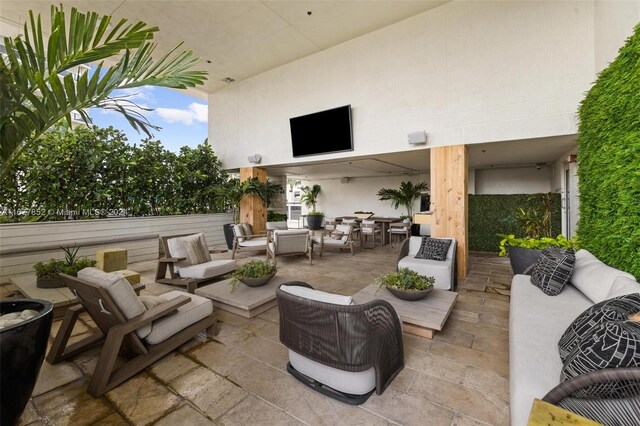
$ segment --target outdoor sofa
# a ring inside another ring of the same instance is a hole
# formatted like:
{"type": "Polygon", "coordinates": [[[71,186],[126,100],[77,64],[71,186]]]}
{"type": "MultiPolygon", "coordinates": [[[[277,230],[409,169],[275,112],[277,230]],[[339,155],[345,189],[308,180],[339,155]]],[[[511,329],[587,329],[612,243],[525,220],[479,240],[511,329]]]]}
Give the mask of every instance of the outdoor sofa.
{"type": "Polygon", "coordinates": [[[526,426],[534,398],[542,399],[576,413],[608,425],[640,425],[640,396],[616,399],[580,398],[572,395],[578,390],[599,380],[609,381],[625,377],[640,380],[640,368],[622,369],[609,369],[583,374],[560,383],[563,366],[559,353],[558,344],[565,331],[581,313],[598,302],[627,294],[640,292],[640,286],[631,275],[606,265],[586,250],[579,250],[576,254],[576,259],[570,282],[556,296],[549,296],[532,284],[530,276],[518,274],[513,277],[511,289],[509,331],[510,369],[510,397],[511,425],[526,426]]]}

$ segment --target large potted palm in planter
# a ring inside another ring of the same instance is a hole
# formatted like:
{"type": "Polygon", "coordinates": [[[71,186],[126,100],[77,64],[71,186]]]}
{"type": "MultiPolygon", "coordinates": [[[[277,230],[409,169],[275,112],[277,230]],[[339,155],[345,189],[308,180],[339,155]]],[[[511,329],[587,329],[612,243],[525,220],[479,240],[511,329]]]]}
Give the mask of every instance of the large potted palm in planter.
{"type": "Polygon", "coordinates": [[[311,211],[307,215],[307,222],[309,230],[319,230],[322,228],[322,224],[324,216],[323,212],[316,212],[316,205],[318,196],[321,190],[321,186],[316,183],[313,187],[305,186],[301,188],[302,193],[301,200],[308,208],[311,208],[311,211]]]}
{"type": "Polygon", "coordinates": [[[11,425],[16,424],[26,406],[35,386],[38,375],[44,359],[53,317],[53,304],[47,301],[34,299],[25,299],[21,300],[4,300],[0,302],[0,425],[11,425]]]}
{"type": "MultiPolygon", "coordinates": [[[[414,185],[411,181],[401,182],[399,189],[381,188],[377,194],[380,201],[391,201],[392,206],[396,209],[401,206],[406,207],[407,214],[400,217],[403,218],[408,217],[409,219],[413,219],[413,203],[422,196],[424,192],[428,191],[428,184],[425,182],[420,182],[414,185]]],[[[414,228],[419,225],[412,225],[412,235],[418,235],[418,230],[414,228]]]]}

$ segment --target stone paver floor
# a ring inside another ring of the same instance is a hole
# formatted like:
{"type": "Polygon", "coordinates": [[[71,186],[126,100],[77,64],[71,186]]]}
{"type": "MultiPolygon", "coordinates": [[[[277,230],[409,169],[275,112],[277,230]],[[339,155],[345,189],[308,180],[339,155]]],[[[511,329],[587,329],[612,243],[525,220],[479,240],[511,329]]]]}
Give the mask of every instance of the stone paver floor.
{"type": "MultiPolygon", "coordinates": [[[[91,376],[100,347],[85,352],[70,361],[51,366],[45,362],[31,400],[21,420],[22,425],[40,425],[151,425],[286,425],[291,424],[328,425],[351,424],[372,425],[394,424],[419,425],[509,425],[508,364],[508,329],[510,268],[507,261],[494,255],[474,253],[471,258],[469,276],[457,284],[460,296],[443,330],[431,340],[405,334],[405,368],[382,395],[374,395],[362,406],[351,406],[332,400],[309,389],[286,373],[287,351],[279,342],[277,306],[250,320],[222,311],[215,312],[221,323],[219,335],[212,339],[199,336],[100,398],[94,399],[86,393],[87,379],[91,376]]],[[[319,289],[349,295],[353,294],[372,282],[375,277],[394,270],[398,245],[357,250],[354,257],[347,253],[328,252],[321,258],[315,258],[312,266],[303,258],[285,258],[279,261],[279,273],[305,281],[319,289]]],[[[96,326],[87,315],[74,330],[74,340],[86,336],[96,326]]],[[[140,271],[148,282],[153,280],[155,261],[129,265],[131,269],[140,271]]],[[[145,290],[156,295],[174,288],[152,282],[145,290]]],[[[60,320],[54,322],[51,340],[59,328],[60,320]]],[[[7,295],[13,290],[4,285],[0,294],[7,295]]],[[[239,263],[254,258],[240,255],[239,263]]]]}

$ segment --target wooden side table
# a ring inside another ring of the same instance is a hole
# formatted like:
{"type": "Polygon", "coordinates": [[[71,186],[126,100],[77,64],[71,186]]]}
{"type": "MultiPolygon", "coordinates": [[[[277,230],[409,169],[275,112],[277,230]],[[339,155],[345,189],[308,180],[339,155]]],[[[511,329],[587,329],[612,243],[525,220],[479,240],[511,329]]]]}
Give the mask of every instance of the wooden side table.
{"type": "Polygon", "coordinates": [[[548,403],[539,399],[535,399],[533,403],[528,422],[528,426],[561,426],[568,425],[591,426],[603,426],[602,424],[586,418],[577,414],[573,413],[555,405],[548,403]]]}

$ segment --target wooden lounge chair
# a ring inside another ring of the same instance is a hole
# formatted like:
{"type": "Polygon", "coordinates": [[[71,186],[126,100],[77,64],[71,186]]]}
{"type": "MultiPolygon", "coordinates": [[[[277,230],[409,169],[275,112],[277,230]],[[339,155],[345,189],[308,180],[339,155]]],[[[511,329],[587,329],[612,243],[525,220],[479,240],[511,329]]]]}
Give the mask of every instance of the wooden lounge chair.
{"type": "Polygon", "coordinates": [[[209,257],[211,253],[219,253],[227,250],[209,249],[204,238],[204,234],[189,234],[173,235],[161,237],[161,241],[166,257],[158,260],[158,264],[156,272],[156,281],[165,284],[186,286],[189,293],[193,294],[198,284],[210,281],[236,269],[236,264],[235,260],[229,259],[219,259],[213,260],[209,257]],[[199,242],[201,252],[207,253],[207,256],[202,258],[203,262],[195,263],[188,258],[188,254],[185,244],[185,239],[191,239],[199,242]],[[169,278],[166,277],[167,271],[169,272],[169,278]]]}
{"type": "Polygon", "coordinates": [[[352,226],[348,225],[336,224],[334,231],[341,232],[342,236],[338,239],[334,238],[330,235],[324,235],[324,233],[315,238],[320,245],[319,254],[321,257],[325,249],[336,249],[341,250],[346,249],[350,250],[352,257],[354,253],[353,238],[352,226]]]}
{"type": "Polygon", "coordinates": [[[212,315],[213,306],[210,300],[196,295],[189,295],[179,291],[172,291],[156,298],[154,302],[160,304],[148,310],[125,279],[93,268],[86,268],[78,273],[83,279],[61,274],[64,282],[77,296],[81,304],[68,309],[47,358],[47,362],[54,364],[78,354],[89,346],[101,340],[105,341],[88,387],[88,393],[96,398],[115,387],[186,342],[205,329],[208,335],[213,336],[216,320],[212,315]],[[100,330],[97,334],[67,346],[69,338],[79,315],[86,310],[100,330]],[[129,362],[116,369],[116,361],[119,354],[130,356],[129,362]]]}
{"type": "Polygon", "coordinates": [[[313,255],[312,248],[312,242],[308,230],[304,229],[293,229],[291,230],[275,230],[269,240],[267,248],[267,257],[272,259],[275,261],[277,256],[294,255],[305,255],[308,257],[310,265],[312,264],[312,259],[313,255]]]}
{"type": "Polygon", "coordinates": [[[235,259],[236,253],[245,252],[254,252],[258,251],[263,252],[266,254],[268,241],[266,232],[259,234],[254,234],[250,224],[246,223],[234,225],[233,230],[234,235],[232,255],[232,259],[235,259]]]}

